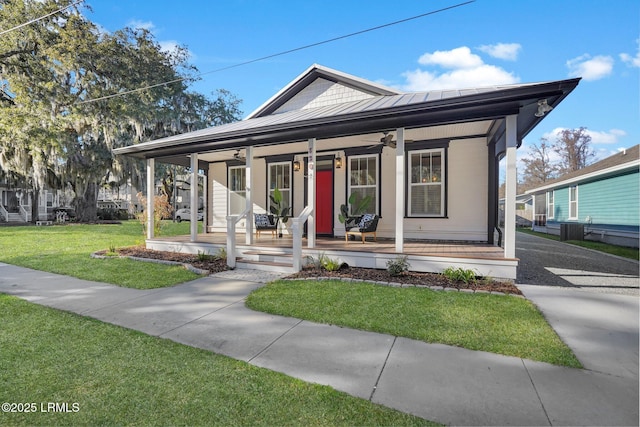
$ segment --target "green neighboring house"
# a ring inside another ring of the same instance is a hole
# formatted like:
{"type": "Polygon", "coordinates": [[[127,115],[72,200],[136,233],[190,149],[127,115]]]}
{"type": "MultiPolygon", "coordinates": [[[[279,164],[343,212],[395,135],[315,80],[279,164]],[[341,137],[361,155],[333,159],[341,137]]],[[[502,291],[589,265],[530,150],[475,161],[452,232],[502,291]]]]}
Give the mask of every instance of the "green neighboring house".
{"type": "Polygon", "coordinates": [[[640,211],[640,145],[636,145],[578,171],[572,172],[532,190],[525,192],[534,196],[534,230],[562,236],[561,239],[583,239],[599,241],[617,245],[635,247],[639,247],[640,211]]]}

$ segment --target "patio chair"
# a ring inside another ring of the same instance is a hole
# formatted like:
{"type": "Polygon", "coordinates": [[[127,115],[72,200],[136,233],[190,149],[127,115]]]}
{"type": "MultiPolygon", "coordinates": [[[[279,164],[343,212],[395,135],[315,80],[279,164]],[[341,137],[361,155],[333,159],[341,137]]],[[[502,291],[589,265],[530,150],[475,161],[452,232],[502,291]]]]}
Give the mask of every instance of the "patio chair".
{"type": "Polygon", "coordinates": [[[345,235],[345,241],[348,242],[349,240],[349,236],[356,236],[360,235],[363,245],[365,242],[366,235],[372,234],[375,242],[377,239],[376,233],[379,217],[376,215],[370,214],[366,214],[361,217],[359,222],[356,227],[350,228],[346,230],[345,235]]]}
{"type": "Polygon", "coordinates": [[[265,214],[254,214],[256,234],[256,238],[259,238],[261,232],[267,231],[272,233],[272,237],[275,238],[277,233],[278,219],[273,216],[275,215],[265,214]]]}

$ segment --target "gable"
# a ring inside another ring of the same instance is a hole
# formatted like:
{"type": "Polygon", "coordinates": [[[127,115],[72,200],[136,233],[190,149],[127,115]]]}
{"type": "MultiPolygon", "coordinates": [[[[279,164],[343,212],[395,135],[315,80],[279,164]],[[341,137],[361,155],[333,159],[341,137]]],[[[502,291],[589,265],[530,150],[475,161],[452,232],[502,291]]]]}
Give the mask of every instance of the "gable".
{"type": "Polygon", "coordinates": [[[276,110],[273,114],[277,114],[286,112],[333,105],[372,98],[375,96],[373,95],[337,82],[335,82],[319,77],[276,110]]]}

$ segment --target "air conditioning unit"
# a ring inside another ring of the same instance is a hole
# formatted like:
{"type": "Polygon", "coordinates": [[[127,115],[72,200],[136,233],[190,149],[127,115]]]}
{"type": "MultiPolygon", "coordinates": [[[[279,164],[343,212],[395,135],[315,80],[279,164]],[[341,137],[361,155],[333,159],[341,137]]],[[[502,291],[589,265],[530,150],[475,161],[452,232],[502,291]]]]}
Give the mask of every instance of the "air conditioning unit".
{"type": "Polygon", "coordinates": [[[573,240],[577,240],[581,241],[584,240],[584,225],[580,223],[561,223],[560,226],[560,241],[573,240]]]}

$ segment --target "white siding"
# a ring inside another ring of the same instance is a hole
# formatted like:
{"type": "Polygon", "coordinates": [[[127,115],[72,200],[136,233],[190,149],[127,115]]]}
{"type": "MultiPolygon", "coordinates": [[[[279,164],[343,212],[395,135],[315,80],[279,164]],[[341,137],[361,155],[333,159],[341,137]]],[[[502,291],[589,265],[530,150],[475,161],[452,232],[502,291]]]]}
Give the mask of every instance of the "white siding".
{"type": "Polygon", "coordinates": [[[359,91],[350,87],[324,79],[318,78],[302,90],[292,98],[276,110],[274,114],[325,106],[366,99],[374,97],[373,95],[359,91]]]}

